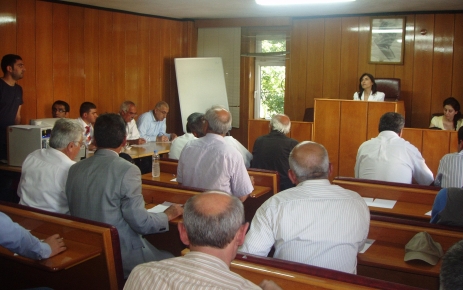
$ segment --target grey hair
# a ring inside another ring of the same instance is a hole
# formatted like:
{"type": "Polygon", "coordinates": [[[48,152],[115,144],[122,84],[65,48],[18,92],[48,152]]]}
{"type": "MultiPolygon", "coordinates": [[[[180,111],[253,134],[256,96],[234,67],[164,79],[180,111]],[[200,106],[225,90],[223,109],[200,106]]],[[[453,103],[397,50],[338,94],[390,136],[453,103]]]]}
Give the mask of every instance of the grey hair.
{"type": "Polygon", "coordinates": [[[196,246],[206,246],[221,249],[225,248],[234,238],[239,229],[245,222],[244,210],[243,203],[237,198],[226,193],[217,191],[208,191],[194,196],[188,199],[184,206],[183,221],[190,243],[196,246]],[[230,197],[230,200],[226,208],[218,214],[212,215],[199,209],[197,200],[200,195],[217,194],[224,194],[230,197]]]}
{"type": "Polygon", "coordinates": [[[327,151],[324,146],[318,143],[310,141],[303,141],[294,147],[289,156],[289,164],[290,168],[296,175],[298,182],[302,182],[306,180],[319,179],[327,179],[329,176],[329,159],[327,151]],[[295,159],[294,153],[297,148],[304,145],[313,143],[319,146],[321,150],[321,155],[315,157],[319,157],[317,158],[312,158],[312,156],[303,155],[299,155],[299,157],[295,159]],[[313,160],[316,160],[315,165],[313,160]]]}
{"type": "Polygon", "coordinates": [[[51,148],[58,149],[63,149],[67,147],[70,142],[76,142],[81,140],[84,131],[82,126],[75,120],[63,118],[56,121],[51,133],[51,136],[49,140],[49,144],[51,148]]]}
{"type": "Polygon", "coordinates": [[[225,135],[230,130],[232,121],[232,117],[229,111],[224,108],[224,107],[216,105],[207,110],[204,117],[208,122],[209,130],[217,134],[225,135]],[[228,118],[224,119],[219,118],[218,113],[219,112],[223,110],[228,113],[228,118]]]}
{"type": "Polygon", "coordinates": [[[440,283],[441,289],[447,290],[454,289],[463,289],[463,240],[460,240],[448,249],[442,260],[442,263],[440,273],[440,283]]]}
{"type": "Polygon", "coordinates": [[[273,115],[270,121],[270,125],[272,130],[275,130],[280,132],[284,134],[288,134],[290,131],[291,125],[291,121],[288,122],[288,124],[283,124],[282,120],[282,117],[288,117],[288,121],[289,119],[289,117],[287,115],[283,114],[275,114],[277,115],[273,115]]]}
{"type": "Polygon", "coordinates": [[[404,128],[405,120],[403,116],[401,114],[393,112],[388,112],[381,116],[378,128],[379,132],[386,131],[392,131],[398,134],[400,134],[401,130],[404,128]]]}
{"type": "Polygon", "coordinates": [[[120,108],[120,112],[124,112],[125,113],[129,110],[130,106],[134,106],[135,108],[135,103],[131,101],[125,101],[121,104],[120,108]]]}

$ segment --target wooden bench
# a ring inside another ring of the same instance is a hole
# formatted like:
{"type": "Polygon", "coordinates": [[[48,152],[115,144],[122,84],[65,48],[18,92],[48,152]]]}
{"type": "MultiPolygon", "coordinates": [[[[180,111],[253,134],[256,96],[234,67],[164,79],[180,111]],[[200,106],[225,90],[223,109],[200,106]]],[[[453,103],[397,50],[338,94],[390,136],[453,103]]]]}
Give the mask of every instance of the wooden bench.
{"type": "Polygon", "coordinates": [[[356,192],[363,197],[375,198],[393,200],[397,201],[395,205],[392,209],[375,207],[370,206],[370,212],[376,214],[399,217],[416,220],[426,221],[430,221],[430,216],[425,214],[431,210],[437,193],[440,189],[439,187],[397,183],[362,179],[347,177],[336,177],[332,183],[356,192]]]}
{"type": "Polygon", "coordinates": [[[357,274],[360,275],[428,289],[439,289],[439,275],[441,264],[441,259],[435,267],[421,260],[404,261],[405,250],[405,246],[412,238],[416,234],[420,232],[427,232],[432,236],[433,240],[441,244],[444,252],[451,246],[463,238],[463,230],[458,228],[441,226],[419,221],[414,221],[390,217],[371,215],[370,227],[369,231],[368,238],[375,240],[369,249],[364,253],[358,253],[358,259],[357,274]]]}
{"type": "Polygon", "coordinates": [[[20,205],[0,202],[0,211],[6,214],[14,221],[30,231],[35,236],[42,239],[57,233],[64,238],[67,250],[51,258],[40,261],[36,261],[16,255],[4,248],[0,247],[0,265],[2,269],[0,273],[1,289],[21,289],[46,286],[55,289],[122,289],[124,283],[119,238],[116,227],[106,224],[87,220],[66,215],[48,212],[20,205]]]}

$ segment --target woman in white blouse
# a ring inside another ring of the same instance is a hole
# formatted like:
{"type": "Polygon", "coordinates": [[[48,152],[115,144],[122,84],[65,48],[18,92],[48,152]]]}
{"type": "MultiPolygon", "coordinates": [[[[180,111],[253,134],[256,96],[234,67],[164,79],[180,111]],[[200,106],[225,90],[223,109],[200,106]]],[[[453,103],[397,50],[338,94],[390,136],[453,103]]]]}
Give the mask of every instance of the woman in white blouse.
{"type": "Polygon", "coordinates": [[[359,84],[359,91],[354,93],[353,99],[355,100],[368,101],[384,101],[385,95],[383,92],[378,92],[376,86],[375,80],[373,76],[371,74],[365,73],[360,77],[359,84]]]}
{"type": "Polygon", "coordinates": [[[450,98],[445,99],[443,103],[443,110],[444,116],[437,116],[433,117],[431,121],[430,128],[438,128],[444,130],[458,131],[463,124],[463,119],[461,119],[460,105],[457,99],[452,97],[448,97],[450,98]]]}

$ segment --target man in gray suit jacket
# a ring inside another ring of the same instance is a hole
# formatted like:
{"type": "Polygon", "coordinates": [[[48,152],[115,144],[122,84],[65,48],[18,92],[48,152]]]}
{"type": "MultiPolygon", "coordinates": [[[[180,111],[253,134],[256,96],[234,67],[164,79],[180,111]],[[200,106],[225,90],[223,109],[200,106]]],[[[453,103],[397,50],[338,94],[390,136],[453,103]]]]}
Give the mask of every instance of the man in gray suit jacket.
{"type": "Polygon", "coordinates": [[[149,213],[145,210],[141,186],[141,173],[138,167],[118,156],[121,150],[126,143],[126,128],[122,117],[116,114],[106,114],[98,117],[94,127],[94,136],[98,149],[93,156],[77,163],[70,168],[66,186],[66,191],[71,215],[114,225],[118,230],[120,242],[124,274],[126,278],[136,265],[151,261],[156,261],[171,257],[171,254],[157,249],[144,239],[141,235],[164,232],[169,230],[168,221],[182,214],[184,209],[179,205],[174,205],[166,209],[164,213],[149,213]]]}

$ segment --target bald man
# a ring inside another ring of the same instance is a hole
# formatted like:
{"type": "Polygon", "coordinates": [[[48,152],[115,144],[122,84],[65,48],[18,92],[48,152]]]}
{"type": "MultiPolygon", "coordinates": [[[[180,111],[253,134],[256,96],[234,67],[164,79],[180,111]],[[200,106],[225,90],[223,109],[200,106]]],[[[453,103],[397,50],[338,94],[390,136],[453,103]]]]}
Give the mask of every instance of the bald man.
{"type": "Polygon", "coordinates": [[[282,114],[277,114],[272,117],[269,126],[270,133],[260,137],[255,141],[252,153],[253,157],[251,164],[252,169],[253,168],[272,170],[278,171],[280,175],[280,190],[284,190],[294,186],[289,178],[288,173],[289,167],[288,158],[291,151],[298,142],[294,139],[285,136],[290,132],[291,124],[290,118],[286,115],[282,114]]]}
{"type": "Polygon", "coordinates": [[[237,197],[244,202],[244,201],[253,190],[253,186],[250,178],[247,172],[244,161],[240,152],[235,148],[225,142],[224,137],[231,127],[232,117],[229,111],[222,107],[218,106],[213,106],[204,115],[206,131],[207,133],[204,137],[188,142],[181,152],[177,170],[177,181],[181,184],[187,186],[200,188],[208,190],[220,190],[237,197]]]}
{"type": "Polygon", "coordinates": [[[239,251],[262,256],[267,256],[273,245],[275,249],[274,258],[282,259],[355,274],[357,262],[357,254],[363,247],[368,234],[370,217],[368,207],[362,198],[356,193],[331,184],[328,178],[331,172],[331,167],[326,149],[321,145],[314,142],[305,141],[300,143],[291,151],[289,159],[289,179],[298,186],[279,193],[267,200],[257,211],[252,221],[250,230],[247,234],[243,245],[239,251]]]}
{"type": "Polygon", "coordinates": [[[211,191],[192,196],[184,205],[183,222],[178,223],[178,228],[181,240],[185,245],[189,245],[190,251],[185,256],[173,258],[158,262],[151,262],[137,266],[130,275],[124,288],[125,290],[138,289],[210,289],[282,289],[270,281],[265,281],[258,286],[229,270],[230,265],[236,255],[238,247],[242,244],[249,224],[245,223],[243,205],[238,199],[223,192],[211,191]]]}

